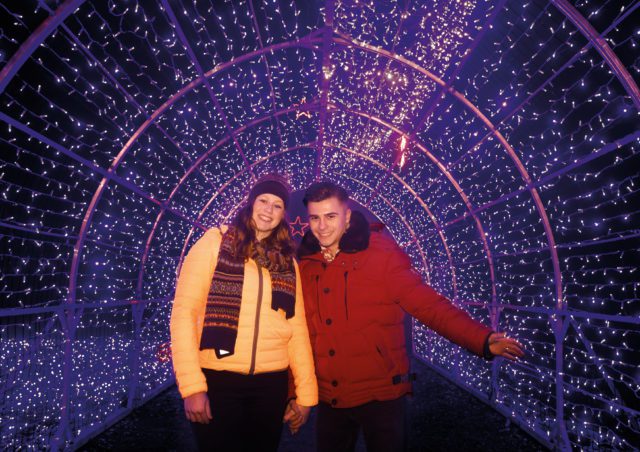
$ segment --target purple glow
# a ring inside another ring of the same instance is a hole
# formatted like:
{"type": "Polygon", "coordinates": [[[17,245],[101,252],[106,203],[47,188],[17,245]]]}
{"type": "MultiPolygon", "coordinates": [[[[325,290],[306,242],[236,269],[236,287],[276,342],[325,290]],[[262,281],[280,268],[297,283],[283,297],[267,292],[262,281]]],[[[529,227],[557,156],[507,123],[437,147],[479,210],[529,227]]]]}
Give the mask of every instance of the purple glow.
{"type": "Polygon", "coordinates": [[[167,356],[168,324],[176,273],[187,250],[206,228],[228,220],[244,200],[253,178],[273,170],[288,174],[296,191],[325,176],[346,186],[356,202],[369,209],[405,249],[427,282],[480,320],[524,340],[529,356],[514,367],[479,360],[415,323],[412,336],[415,355],[498,410],[546,445],[560,449],[599,448],[629,449],[640,432],[637,340],[639,333],[639,155],[640,57],[634,13],[640,6],[638,1],[519,2],[503,0],[438,1],[328,1],[220,2],[210,0],[145,2],[67,1],[4,5],[0,79],[2,155],[0,159],[0,235],[2,260],[0,320],[2,393],[0,443],[10,448],[75,448],[174,382],[167,356]]]}

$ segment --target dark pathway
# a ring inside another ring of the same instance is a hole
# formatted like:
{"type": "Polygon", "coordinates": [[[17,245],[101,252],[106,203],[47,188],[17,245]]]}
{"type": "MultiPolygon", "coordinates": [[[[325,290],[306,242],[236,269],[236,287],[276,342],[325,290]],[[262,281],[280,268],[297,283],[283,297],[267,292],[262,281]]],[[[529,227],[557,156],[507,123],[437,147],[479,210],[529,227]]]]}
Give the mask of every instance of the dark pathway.
{"type": "MultiPolygon", "coordinates": [[[[448,381],[424,365],[414,360],[412,367],[420,375],[414,387],[415,394],[409,405],[409,450],[414,451],[532,451],[545,450],[542,446],[516,426],[506,426],[505,418],[471,395],[448,381]]],[[[182,402],[174,386],[146,404],[85,445],[81,451],[195,451],[195,444],[191,437],[190,427],[183,413],[182,402]]],[[[285,428],[280,448],[281,452],[315,451],[313,413],[310,421],[298,435],[292,437],[285,428]]],[[[364,447],[358,448],[364,452],[364,447]]]]}

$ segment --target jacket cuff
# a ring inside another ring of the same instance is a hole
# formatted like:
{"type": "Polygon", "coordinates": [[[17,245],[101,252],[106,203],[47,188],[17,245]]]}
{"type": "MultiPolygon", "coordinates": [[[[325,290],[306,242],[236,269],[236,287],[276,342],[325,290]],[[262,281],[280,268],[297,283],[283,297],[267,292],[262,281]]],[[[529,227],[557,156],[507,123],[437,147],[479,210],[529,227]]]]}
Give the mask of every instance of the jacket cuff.
{"type": "Polygon", "coordinates": [[[312,394],[308,396],[301,396],[296,398],[296,402],[301,406],[310,407],[316,406],[318,404],[318,400],[317,395],[315,398],[312,394]]]}
{"type": "Polygon", "coordinates": [[[492,331],[486,336],[483,347],[483,358],[490,361],[493,360],[494,356],[496,356],[491,353],[489,346],[489,339],[491,335],[492,334],[496,332],[492,331]]]}
{"type": "Polygon", "coordinates": [[[203,383],[192,384],[185,387],[181,387],[178,385],[179,392],[182,398],[185,399],[188,397],[197,393],[203,392],[207,393],[208,389],[206,381],[203,383]]]}
{"type": "Polygon", "coordinates": [[[287,402],[291,401],[292,399],[296,399],[296,391],[293,374],[292,373],[291,368],[289,368],[288,371],[288,387],[287,402]]]}

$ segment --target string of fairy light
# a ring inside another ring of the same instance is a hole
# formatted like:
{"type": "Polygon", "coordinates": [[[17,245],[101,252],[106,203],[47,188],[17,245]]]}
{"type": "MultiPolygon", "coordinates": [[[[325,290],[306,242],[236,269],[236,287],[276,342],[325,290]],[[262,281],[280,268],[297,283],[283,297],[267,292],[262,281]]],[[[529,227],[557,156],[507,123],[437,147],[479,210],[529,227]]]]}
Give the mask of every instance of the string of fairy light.
{"type": "MultiPolygon", "coordinates": [[[[256,1],[170,0],[172,16],[160,2],[84,2],[35,48],[2,92],[0,119],[0,255],[2,259],[0,320],[1,442],[9,447],[65,447],[83,440],[172,382],[167,328],[177,269],[187,250],[206,227],[225,221],[243,201],[253,176],[275,171],[288,175],[295,190],[302,190],[317,176],[340,181],[385,224],[432,286],[479,319],[525,341],[528,357],[516,365],[483,362],[414,323],[415,355],[490,403],[545,443],[574,448],[630,448],[639,432],[638,405],[638,272],[638,112],[628,92],[596,46],[552,2],[476,1],[256,1]],[[333,18],[332,36],[325,46],[322,28],[329,8],[333,18]],[[318,174],[315,165],[318,146],[323,151],[318,174]],[[550,235],[555,242],[558,262],[549,248],[550,235]],[[557,411],[557,395],[563,396],[561,420],[557,411]],[[552,228],[546,230],[540,204],[552,228]],[[197,69],[208,74],[208,88],[197,69]],[[560,280],[562,300],[555,298],[560,280]],[[322,144],[315,143],[323,125],[322,144]]],[[[572,5],[593,27],[635,80],[640,79],[636,1],[580,1],[572,5]]],[[[62,2],[1,4],[0,61],[4,67],[48,17],[54,17],[62,2]]]]}

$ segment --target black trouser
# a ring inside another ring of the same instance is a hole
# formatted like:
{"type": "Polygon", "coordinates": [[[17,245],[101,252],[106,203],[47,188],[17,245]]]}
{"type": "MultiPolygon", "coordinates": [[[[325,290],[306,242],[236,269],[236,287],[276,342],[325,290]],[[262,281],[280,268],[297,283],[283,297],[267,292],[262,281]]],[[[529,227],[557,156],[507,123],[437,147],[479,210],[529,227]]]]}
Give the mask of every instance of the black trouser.
{"type": "Polygon", "coordinates": [[[232,372],[202,369],[207,381],[212,418],[209,424],[191,423],[200,451],[276,451],[280,440],[288,391],[288,371],[283,371],[251,375],[244,375],[232,372]]]}
{"type": "Polygon", "coordinates": [[[317,422],[317,436],[318,452],[349,452],[354,451],[360,428],[362,428],[364,438],[368,452],[390,452],[403,451],[405,447],[405,396],[389,401],[374,401],[352,408],[333,408],[328,404],[321,402],[318,409],[317,422]]]}

